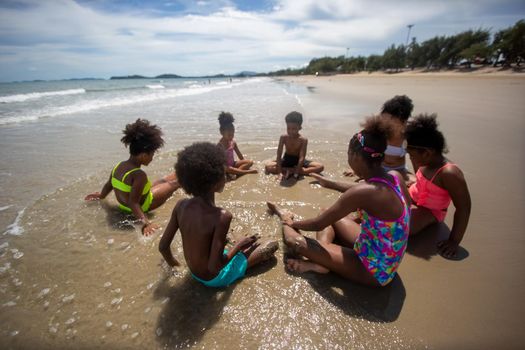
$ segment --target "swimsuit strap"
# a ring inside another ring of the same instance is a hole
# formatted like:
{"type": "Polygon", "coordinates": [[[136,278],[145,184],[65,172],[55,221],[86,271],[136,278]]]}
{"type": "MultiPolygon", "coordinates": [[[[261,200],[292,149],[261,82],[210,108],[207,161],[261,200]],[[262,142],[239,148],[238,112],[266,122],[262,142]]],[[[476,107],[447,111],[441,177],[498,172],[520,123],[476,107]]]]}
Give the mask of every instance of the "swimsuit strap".
{"type": "Polygon", "coordinates": [[[392,189],[403,204],[405,207],[406,203],[405,200],[403,196],[400,191],[401,191],[399,187],[399,182],[396,176],[390,175],[394,179],[395,185],[393,185],[388,181],[382,178],[376,177],[371,178],[366,181],[369,182],[377,182],[385,184],[392,189]]]}
{"type": "Polygon", "coordinates": [[[434,174],[430,181],[431,182],[433,183],[434,180],[437,175],[446,167],[450,165],[456,166],[455,165],[454,163],[446,163],[446,164],[439,168],[434,174]]]}

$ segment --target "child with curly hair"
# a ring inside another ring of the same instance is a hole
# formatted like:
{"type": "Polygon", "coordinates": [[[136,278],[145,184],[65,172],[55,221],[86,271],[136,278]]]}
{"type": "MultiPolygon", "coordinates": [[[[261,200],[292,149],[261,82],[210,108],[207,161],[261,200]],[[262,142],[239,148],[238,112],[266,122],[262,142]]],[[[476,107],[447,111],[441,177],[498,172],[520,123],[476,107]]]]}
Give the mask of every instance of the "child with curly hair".
{"type": "Polygon", "coordinates": [[[285,120],[287,127],[287,134],[282,135],[279,140],[276,160],[268,163],[265,167],[266,173],[282,175],[285,180],[293,176],[296,180],[301,175],[308,175],[314,173],[320,173],[324,170],[324,166],[320,163],[304,159],[306,158],[308,140],[298,132],[302,129],[303,118],[302,114],[293,110],[285,116],[285,120]]]}
{"type": "MultiPolygon", "coordinates": [[[[401,173],[406,181],[409,181],[408,171],[405,164],[405,157],[406,153],[404,132],[406,127],[407,122],[413,110],[413,104],[411,99],[405,95],[397,95],[384,103],[381,110],[381,117],[388,119],[392,126],[392,133],[389,138],[382,165],[386,171],[395,170],[401,173]]],[[[353,171],[349,170],[344,172],[344,176],[349,176],[354,175],[353,171]]]]}
{"type": "Polygon", "coordinates": [[[442,155],[447,152],[445,138],[438,128],[435,114],[415,116],[408,124],[406,129],[407,149],[416,174],[416,182],[409,189],[410,195],[415,205],[412,209],[412,216],[410,234],[415,235],[431,224],[444,221],[449,206],[452,201],[456,209],[454,215],[453,225],[448,240],[439,242],[438,247],[441,254],[448,259],[456,256],[457,250],[467,228],[471,210],[471,199],[465,178],[460,168],[442,155]]]}
{"type": "Polygon", "coordinates": [[[267,203],[269,209],[281,218],[283,226],[284,242],[291,251],[305,258],[287,259],[287,269],[297,272],[313,271],[320,273],[334,272],[344,277],[362,284],[373,286],[384,286],[391,282],[405,253],[409,231],[410,213],[409,195],[403,179],[396,171],[387,172],[382,166],[388,138],[391,132],[391,127],[387,121],[380,117],[372,117],[367,119],[362,130],[351,138],[348,149],[348,164],[365,180],[347,189],[335,203],[315,218],[298,221],[293,221],[293,215],[286,213],[273,203],[267,203]],[[316,239],[303,236],[298,230],[317,231],[316,239]],[[353,217],[357,210],[358,218],[353,217]]]}
{"type": "Polygon", "coordinates": [[[253,160],[244,159],[243,154],[241,153],[235,140],[234,141],[235,128],[233,124],[234,118],[232,114],[228,112],[221,112],[218,119],[220,124],[220,132],[222,137],[219,141],[218,145],[225,152],[226,160],[226,172],[227,174],[239,176],[247,174],[257,174],[257,169],[250,169],[253,164],[253,160]],[[239,160],[235,161],[234,156],[234,151],[239,160]]]}
{"type": "Polygon", "coordinates": [[[193,278],[203,284],[210,287],[226,287],[244,276],[247,269],[272,257],[278,246],[277,241],[268,241],[260,245],[255,236],[246,237],[242,239],[229,250],[225,249],[227,235],[232,218],[232,213],[215,205],[215,192],[222,192],[225,184],[224,152],[218,147],[210,143],[205,142],[192,144],[180,152],[175,167],[177,176],[183,189],[194,197],[179,200],[172,213],[171,218],[159,243],[159,250],[170,267],[180,265],[171,252],[170,246],[178,229],[180,229],[185,260],[193,278]]]}
{"type": "Polygon", "coordinates": [[[90,201],[104,199],[113,189],[120,208],[123,212],[132,214],[143,223],[142,233],[147,236],[154,232],[159,226],[149,221],[145,213],[159,207],[180,187],[174,174],[167,175],[162,179],[151,183],[146,174],[140,167],[149,165],[153,158],[155,152],[164,145],[161,129],[147,120],[138,118],[134,123],[127,124],[123,131],[124,135],[120,141],[129,149],[130,155],[129,159],[118,163],[113,169],[108,180],[103,187],[101,191],[89,194],[84,199],[90,201]]]}

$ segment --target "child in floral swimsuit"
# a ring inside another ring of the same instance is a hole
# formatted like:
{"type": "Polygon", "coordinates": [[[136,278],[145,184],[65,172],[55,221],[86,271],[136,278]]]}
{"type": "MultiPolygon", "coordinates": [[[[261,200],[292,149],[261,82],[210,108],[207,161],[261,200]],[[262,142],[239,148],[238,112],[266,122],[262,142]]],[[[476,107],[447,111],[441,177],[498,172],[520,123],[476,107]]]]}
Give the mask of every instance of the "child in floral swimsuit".
{"type": "Polygon", "coordinates": [[[387,140],[391,130],[389,122],[381,117],[367,118],[363,130],[352,137],[348,150],[348,162],[354,171],[366,180],[347,189],[335,203],[315,218],[293,222],[293,216],[284,212],[273,203],[267,203],[270,210],[281,218],[283,225],[284,241],[288,248],[302,257],[287,260],[287,267],[291,270],[297,272],[314,271],[320,273],[335,272],[346,278],[366,285],[377,286],[384,286],[391,282],[395,275],[406,249],[410,218],[407,189],[401,175],[395,171],[386,172],[382,166],[387,140]],[[302,235],[298,230],[317,231],[317,240],[302,235]],[[351,214],[355,211],[360,212],[358,221],[351,214]]]}

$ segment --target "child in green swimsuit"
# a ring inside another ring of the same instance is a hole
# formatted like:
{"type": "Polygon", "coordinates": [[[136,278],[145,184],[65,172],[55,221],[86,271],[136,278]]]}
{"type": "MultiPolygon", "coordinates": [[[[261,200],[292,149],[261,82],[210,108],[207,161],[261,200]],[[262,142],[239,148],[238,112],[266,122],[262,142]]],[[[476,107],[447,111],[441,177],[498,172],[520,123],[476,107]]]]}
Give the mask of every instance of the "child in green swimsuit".
{"type": "Polygon", "coordinates": [[[154,232],[159,226],[150,222],[145,213],[160,206],[180,187],[176,178],[175,174],[171,174],[151,184],[145,172],[141,169],[141,165],[147,166],[152,161],[154,153],[163,146],[164,142],[160,128],[143,119],[137,119],[135,123],[127,124],[121,141],[127,146],[129,146],[130,156],[128,160],[118,163],[113,169],[109,179],[105,184],[100,192],[91,193],[84,198],[89,201],[103,199],[113,190],[119,203],[119,208],[126,213],[131,213],[144,224],[142,231],[146,236],[154,232]]]}
{"type": "Polygon", "coordinates": [[[159,250],[168,264],[172,267],[180,265],[171,252],[170,246],[176,233],[180,229],[185,260],[193,278],[204,285],[211,287],[224,287],[243,277],[247,269],[272,257],[278,246],[277,241],[269,241],[260,245],[255,236],[246,237],[241,240],[229,250],[225,249],[227,235],[233,215],[226,210],[215,205],[215,192],[222,192],[225,184],[225,155],[222,149],[210,143],[195,143],[179,153],[176,167],[176,174],[183,189],[194,197],[179,200],[174,209],[169,223],[159,243],[159,250]]]}

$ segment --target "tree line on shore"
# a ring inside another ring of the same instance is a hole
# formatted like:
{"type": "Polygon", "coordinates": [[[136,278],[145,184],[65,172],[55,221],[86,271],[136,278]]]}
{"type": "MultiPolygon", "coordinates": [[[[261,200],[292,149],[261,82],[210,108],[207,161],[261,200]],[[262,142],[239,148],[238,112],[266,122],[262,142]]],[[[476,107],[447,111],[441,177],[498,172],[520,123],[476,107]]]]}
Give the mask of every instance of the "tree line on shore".
{"type": "Polygon", "coordinates": [[[409,69],[421,68],[429,70],[438,69],[453,69],[459,66],[470,68],[472,64],[476,64],[509,67],[513,65],[520,66],[525,59],[525,20],[520,20],[515,25],[496,32],[490,41],[491,37],[490,30],[486,29],[470,30],[451,36],[436,36],[419,44],[414,37],[409,45],[392,45],[386,49],[382,55],[356,56],[346,57],[342,56],[317,58],[312,59],[306,67],[297,69],[286,69],[268,73],[268,75],[328,74],[333,73],[353,73],[365,71],[385,71],[396,72],[402,69],[409,69]]]}

